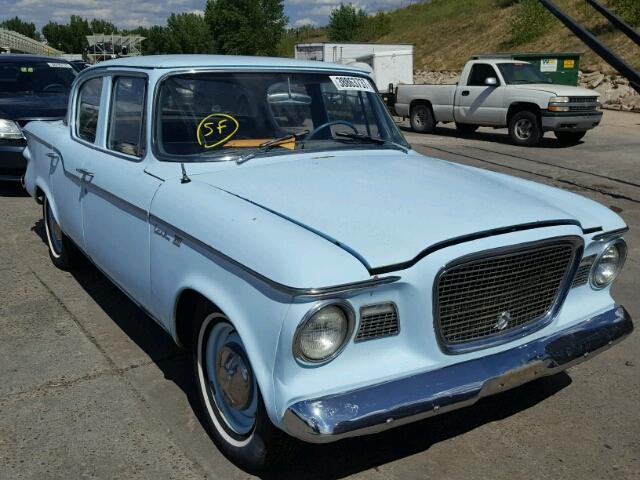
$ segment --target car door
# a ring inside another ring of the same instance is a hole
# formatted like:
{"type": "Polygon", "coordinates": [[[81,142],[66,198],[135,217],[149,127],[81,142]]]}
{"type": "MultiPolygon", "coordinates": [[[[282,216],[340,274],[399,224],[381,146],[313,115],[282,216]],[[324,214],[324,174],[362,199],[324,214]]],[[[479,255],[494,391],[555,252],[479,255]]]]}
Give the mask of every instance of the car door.
{"type": "Polygon", "coordinates": [[[84,80],[76,87],[67,121],[70,123],[71,134],[67,131],[61,130],[61,135],[54,140],[53,149],[48,155],[51,161],[50,174],[50,182],[58,216],[57,220],[65,233],[80,247],[84,249],[84,234],[82,214],[82,201],[85,193],[86,163],[98,138],[98,132],[101,131],[104,120],[102,103],[103,93],[103,77],[99,75],[84,80]]]}
{"type": "Polygon", "coordinates": [[[91,259],[117,284],[141,305],[148,305],[150,288],[149,241],[150,232],[148,214],[152,198],[162,181],[144,172],[147,141],[145,106],[147,94],[147,78],[145,74],[122,73],[113,75],[106,80],[108,84],[109,110],[105,120],[103,143],[88,157],[86,169],[91,173],[87,184],[87,192],[83,201],[83,213],[86,249],[91,259]]]}
{"type": "Polygon", "coordinates": [[[455,118],[456,122],[485,125],[500,125],[503,117],[503,111],[504,89],[501,84],[500,78],[492,64],[477,63],[472,66],[465,85],[459,86],[456,91],[455,104],[455,118]],[[497,79],[497,84],[492,86],[485,83],[489,77],[497,79]]]}

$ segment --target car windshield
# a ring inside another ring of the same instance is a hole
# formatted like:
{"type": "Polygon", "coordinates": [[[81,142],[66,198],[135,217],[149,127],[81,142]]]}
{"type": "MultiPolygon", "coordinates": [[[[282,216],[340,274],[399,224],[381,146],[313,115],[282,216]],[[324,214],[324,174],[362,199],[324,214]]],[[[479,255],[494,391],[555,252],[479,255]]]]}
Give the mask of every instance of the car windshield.
{"type": "Polygon", "coordinates": [[[312,151],[352,148],[409,148],[369,80],[364,77],[349,75],[309,73],[251,73],[247,72],[221,73],[202,72],[169,76],[160,86],[156,110],[155,145],[159,159],[171,161],[219,161],[237,159],[250,153],[251,159],[268,150],[272,153],[285,154],[301,150],[312,151]]]}
{"type": "Polygon", "coordinates": [[[528,84],[551,83],[551,81],[532,64],[526,63],[499,63],[498,67],[507,84],[528,84]]]}
{"type": "Polygon", "coordinates": [[[73,81],[77,74],[75,70],[68,62],[54,59],[50,61],[0,61],[0,95],[6,96],[17,95],[44,94],[68,94],[73,81]]]}

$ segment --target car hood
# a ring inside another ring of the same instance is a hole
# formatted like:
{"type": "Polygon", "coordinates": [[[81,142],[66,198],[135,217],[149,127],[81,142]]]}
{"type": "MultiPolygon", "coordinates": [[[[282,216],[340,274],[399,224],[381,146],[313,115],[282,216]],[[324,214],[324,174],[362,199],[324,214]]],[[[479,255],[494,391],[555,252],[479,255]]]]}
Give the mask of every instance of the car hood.
{"type": "Polygon", "coordinates": [[[511,85],[508,87],[523,90],[537,90],[546,92],[556,96],[580,96],[578,97],[587,96],[599,96],[598,91],[590,90],[585,88],[552,84],[546,84],[533,84],[511,85]]]}
{"type": "Polygon", "coordinates": [[[213,172],[192,175],[193,181],[201,181],[232,194],[290,220],[330,240],[356,256],[372,271],[410,261],[430,246],[475,233],[538,222],[566,221],[580,224],[583,228],[600,227],[605,220],[609,228],[619,228],[625,225],[613,212],[598,204],[580,196],[525,180],[427,157],[412,152],[408,154],[386,150],[382,152],[362,151],[315,157],[309,155],[297,156],[287,161],[256,158],[249,163],[213,172]]]}
{"type": "Polygon", "coordinates": [[[68,102],[68,95],[64,94],[48,94],[44,95],[20,95],[14,96],[4,95],[0,95],[0,118],[15,120],[21,123],[32,120],[41,119],[59,119],[64,117],[66,113],[68,102]]]}

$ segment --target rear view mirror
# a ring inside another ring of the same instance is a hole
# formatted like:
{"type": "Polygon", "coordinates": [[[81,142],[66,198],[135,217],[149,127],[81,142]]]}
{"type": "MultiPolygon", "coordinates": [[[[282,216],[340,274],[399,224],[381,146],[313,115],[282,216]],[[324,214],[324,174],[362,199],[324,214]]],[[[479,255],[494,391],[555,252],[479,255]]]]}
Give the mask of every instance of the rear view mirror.
{"type": "Polygon", "coordinates": [[[304,94],[292,92],[283,92],[281,93],[272,93],[268,94],[267,99],[269,104],[276,104],[283,105],[281,104],[292,105],[309,105],[313,102],[310,96],[304,94]]]}
{"type": "Polygon", "coordinates": [[[484,82],[486,86],[496,86],[498,85],[498,81],[497,78],[493,77],[487,77],[484,82]]]}

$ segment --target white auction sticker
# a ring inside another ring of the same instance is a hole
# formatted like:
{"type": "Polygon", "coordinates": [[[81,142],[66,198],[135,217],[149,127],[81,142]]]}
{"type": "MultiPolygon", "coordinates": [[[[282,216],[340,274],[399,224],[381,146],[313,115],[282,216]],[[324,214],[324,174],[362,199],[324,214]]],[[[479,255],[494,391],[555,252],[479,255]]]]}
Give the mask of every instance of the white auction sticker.
{"type": "Polygon", "coordinates": [[[53,63],[47,62],[48,66],[54,68],[71,68],[73,67],[69,64],[65,63],[53,63]]]}
{"type": "Polygon", "coordinates": [[[346,76],[330,76],[331,81],[332,81],[338,90],[353,90],[360,91],[375,92],[374,88],[368,80],[360,77],[346,76]]]}

